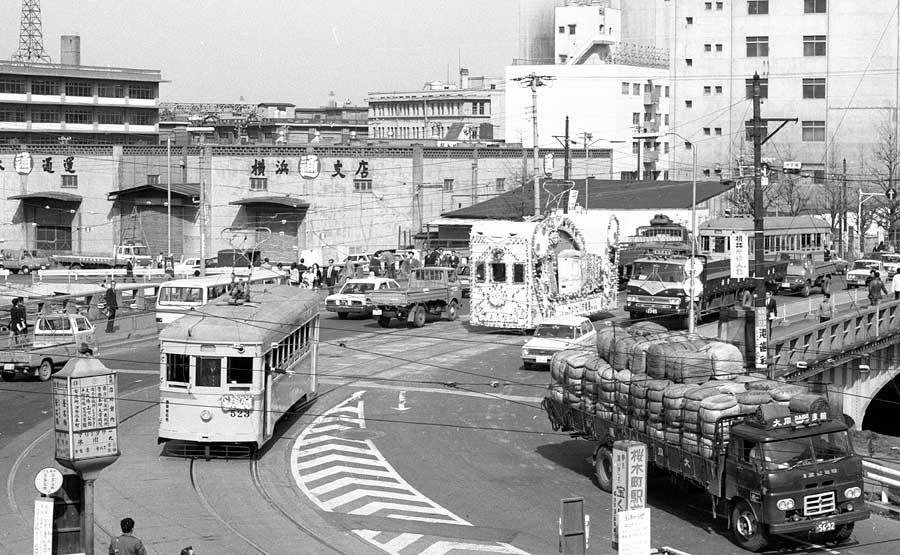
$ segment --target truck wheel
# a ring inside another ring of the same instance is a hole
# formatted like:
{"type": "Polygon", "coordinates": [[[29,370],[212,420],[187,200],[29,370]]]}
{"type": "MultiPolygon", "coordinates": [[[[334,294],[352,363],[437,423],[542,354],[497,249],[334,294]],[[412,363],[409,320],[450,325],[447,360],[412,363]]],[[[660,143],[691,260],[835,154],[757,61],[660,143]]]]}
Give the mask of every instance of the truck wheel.
{"type": "Polygon", "coordinates": [[[413,320],[413,327],[420,328],[424,326],[426,322],[426,311],[424,306],[419,305],[414,309],[413,320]]]}
{"type": "Polygon", "coordinates": [[[851,536],[853,532],[855,523],[851,522],[846,524],[838,525],[834,531],[828,532],[823,535],[824,541],[831,543],[842,543],[848,540],[851,536]]]}
{"type": "Polygon", "coordinates": [[[29,266],[26,265],[21,267],[21,273],[26,274],[26,275],[30,273],[31,270],[29,266]]]}
{"type": "Polygon", "coordinates": [[[82,266],[79,264],[73,264],[68,268],[71,270],[78,270],[82,269],[82,266]]]}
{"type": "Polygon", "coordinates": [[[339,319],[344,320],[346,320],[348,317],[349,313],[345,312],[337,312],[339,319]]]}
{"type": "Polygon", "coordinates": [[[802,297],[809,297],[810,295],[810,286],[808,282],[802,286],[800,293],[802,297]]]}
{"type": "Polygon", "coordinates": [[[446,310],[447,320],[454,321],[458,317],[458,313],[459,309],[457,302],[455,301],[451,301],[446,310]]]}
{"type": "Polygon", "coordinates": [[[739,500],[735,504],[732,510],[731,519],[732,533],[735,543],[744,549],[753,552],[758,552],[765,548],[768,543],[768,539],[763,529],[764,525],[759,523],[755,514],[745,500],[739,500]]]}
{"type": "Polygon", "coordinates": [[[391,318],[386,316],[379,316],[378,318],[378,322],[380,326],[386,328],[390,327],[391,318]]]}
{"type": "Polygon", "coordinates": [[[2,371],[4,372],[0,372],[0,377],[2,377],[3,381],[13,381],[15,378],[15,372],[2,371]]]}
{"type": "Polygon", "coordinates": [[[611,492],[612,488],[612,460],[611,453],[608,447],[604,446],[600,446],[596,451],[594,457],[594,476],[599,487],[606,492],[611,492]]]}
{"type": "Polygon", "coordinates": [[[38,369],[36,375],[40,381],[44,382],[48,381],[51,377],[53,371],[53,367],[51,359],[44,359],[38,369]]]}

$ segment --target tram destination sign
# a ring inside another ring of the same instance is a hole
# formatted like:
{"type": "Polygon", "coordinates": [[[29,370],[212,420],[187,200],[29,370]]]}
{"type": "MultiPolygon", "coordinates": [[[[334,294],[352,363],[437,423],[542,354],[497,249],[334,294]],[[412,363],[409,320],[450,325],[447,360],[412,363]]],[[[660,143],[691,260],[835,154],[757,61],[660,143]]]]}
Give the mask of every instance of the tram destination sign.
{"type": "Polygon", "coordinates": [[[54,429],[55,433],[56,459],[74,462],[81,460],[118,454],[117,427],[116,386],[115,373],[101,375],[54,377],[53,383],[54,429]]]}

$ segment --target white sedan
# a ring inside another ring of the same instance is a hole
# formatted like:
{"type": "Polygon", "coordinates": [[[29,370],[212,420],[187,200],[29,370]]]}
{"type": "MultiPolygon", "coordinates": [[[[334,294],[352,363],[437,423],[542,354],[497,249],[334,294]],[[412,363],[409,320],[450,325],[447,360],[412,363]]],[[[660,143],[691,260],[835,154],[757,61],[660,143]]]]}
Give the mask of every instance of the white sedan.
{"type": "Polygon", "coordinates": [[[596,332],[589,318],[574,316],[552,318],[545,320],[535,329],[533,337],[524,344],[521,353],[524,368],[529,369],[539,364],[544,365],[549,364],[550,360],[555,353],[563,350],[580,348],[589,349],[594,349],[596,345],[596,332]]]}
{"type": "Polygon", "coordinates": [[[366,299],[366,294],[374,290],[393,289],[400,289],[399,284],[393,279],[377,277],[365,277],[367,278],[350,279],[346,281],[338,293],[326,297],[326,310],[337,313],[340,319],[345,319],[351,314],[358,314],[371,315],[372,307],[366,299]]]}
{"type": "Polygon", "coordinates": [[[881,273],[882,280],[886,279],[887,275],[884,265],[880,260],[870,259],[857,259],[849,269],[846,276],[846,284],[848,289],[856,287],[863,287],[867,285],[871,274],[871,270],[875,270],[881,273]]]}

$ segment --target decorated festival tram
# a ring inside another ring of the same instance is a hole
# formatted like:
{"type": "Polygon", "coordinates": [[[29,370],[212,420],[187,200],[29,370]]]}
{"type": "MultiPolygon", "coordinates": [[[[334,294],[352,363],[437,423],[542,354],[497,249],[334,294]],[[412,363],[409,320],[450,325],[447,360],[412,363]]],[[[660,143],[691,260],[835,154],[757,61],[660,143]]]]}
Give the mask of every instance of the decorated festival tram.
{"type": "Polygon", "coordinates": [[[534,329],[546,318],[574,315],[591,316],[616,307],[618,251],[618,221],[612,217],[605,229],[596,229],[596,218],[589,219],[581,215],[554,214],[540,220],[519,222],[501,221],[487,221],[474,224],[471,233],[471,321],[473,325],[510,329],[534,329]]]}

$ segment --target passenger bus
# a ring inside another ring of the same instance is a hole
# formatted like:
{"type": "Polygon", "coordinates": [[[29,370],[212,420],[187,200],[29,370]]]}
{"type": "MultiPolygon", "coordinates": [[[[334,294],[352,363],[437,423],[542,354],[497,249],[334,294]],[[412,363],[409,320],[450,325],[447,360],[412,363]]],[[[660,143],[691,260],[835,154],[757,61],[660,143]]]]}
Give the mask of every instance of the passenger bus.
{"type": "MultiPolygon", "coordinates": [[[[826,247],[831,248],[832,244],[831,228],[827,221],[819,217],[802,215],[803,216],[780,216],[764,218],[764,252],[766,260],[777,260],[785,258],[799,260],[811,254],[814,261],[823,261],[826,247]]],[[[701,224],[698,229],[699,243],[698,253],[705,256],[710,260],[728,259],[731,254],[731,236],[738,233],[747,235],[750,261],[755,257],[754,219],[749,216],[715,218],[701,224]]]]}
{"type": "MultiPolygon", "coordinates": [[[[233,279],[231,272],[211,276],[179,279],[162,283],[159,287],[156,302],[156,321],[158,325],[165,325],[170,323],[200,306],[206,305],[212,300],[230,292],[233,279]]],[[[234,277],[235,281],[244,282],[249,281],[251,290],[257,284],[273,284],[285,282],[285,276],[277,272],[263,269],[256,269],[250,272],[245,269],[237,269],[234,277]]]]}
{"type": "Polygon", "coordinates": [[[251,293],[249,300],[235,302],[231,296],[221,298],[174,322],[160,333],[160,407],[158,443],[177,440],[165,450],[171,455],[246,457],[272,439],[276,422],[294,406],[315,398],[317,391],[317,348],[319,336],[319,302],[317,292],[284,285],[275,285],[251,293]]]}

